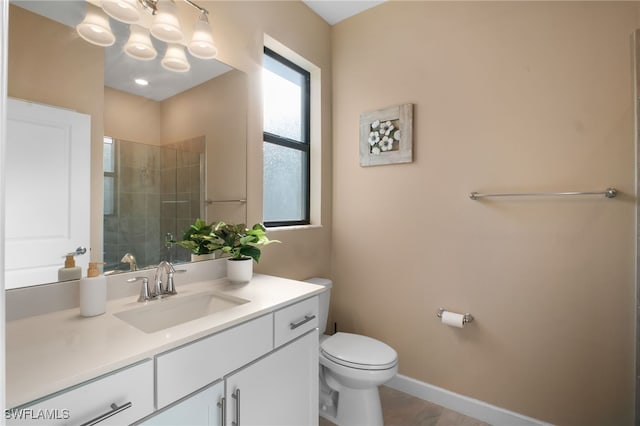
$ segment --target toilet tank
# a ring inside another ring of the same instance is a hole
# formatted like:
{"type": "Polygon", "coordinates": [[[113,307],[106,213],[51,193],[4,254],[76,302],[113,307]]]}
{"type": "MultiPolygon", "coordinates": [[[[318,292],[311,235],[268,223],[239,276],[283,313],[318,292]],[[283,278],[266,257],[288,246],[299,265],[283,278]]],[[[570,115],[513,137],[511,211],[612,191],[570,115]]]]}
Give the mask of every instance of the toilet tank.
{"type": "Polygon", "coordinates": [[[329,279],[317,277],[313,277],[304,281],[314,284],[323,286],[327,287],[325,291],[319,294],[319,313],[318,326],[320,334],[324,334],[326,329],[327,324],[331,290],[332,285],[332,281],[329,279]]]}

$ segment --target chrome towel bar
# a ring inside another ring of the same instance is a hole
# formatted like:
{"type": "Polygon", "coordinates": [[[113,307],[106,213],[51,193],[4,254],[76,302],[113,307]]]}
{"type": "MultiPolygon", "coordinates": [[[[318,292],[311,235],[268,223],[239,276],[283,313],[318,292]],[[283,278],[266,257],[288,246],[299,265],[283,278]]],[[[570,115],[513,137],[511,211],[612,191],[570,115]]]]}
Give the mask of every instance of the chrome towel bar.
{"type": "Polygon", "coordinates": [[[203,202],[207,205],[209,205],[219,203],[235,203],[244,204],[246,203],[246,199],[239,199],[219,200],[212,200],[208,199],[203,202]]]}
{"type": "Polygon", "coordinates": [[[500,197],[523,196],[564,196],[587,195],[603,195],[607,198],[615,198],[618,193],[617,189],[610,187],[603,191],[570,192],[538,192],[516,193],[485,193],[471,192],[469,197],[473,200],[478,200],[479,198],[492,197],[500,197]]]}

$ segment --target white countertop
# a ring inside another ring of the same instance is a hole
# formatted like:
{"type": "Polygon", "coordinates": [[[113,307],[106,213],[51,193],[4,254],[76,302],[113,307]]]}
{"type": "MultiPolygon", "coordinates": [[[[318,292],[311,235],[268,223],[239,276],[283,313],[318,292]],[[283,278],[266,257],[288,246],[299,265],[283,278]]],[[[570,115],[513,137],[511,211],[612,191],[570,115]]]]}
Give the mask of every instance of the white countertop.
{"type": "MultiPolygon", "coordinates": [[[[145,333],[114,316],[114,313],[142,306],[134,296],[108,301],[105,314],[88,318],[81,317],[79,307],[7,322],[6,327],[6,407],[12,408],[80,383],[184,344],[268,313],[288,304],[323,292],[325,287],[299,281],[264,275],[255,274],[250,283],[241,285],[229,283],[226,279],[196,282],[191,284],[177,285],[178,294],[173,299],[208,290],[214,290],[251,301],[239,306],[153,333],[145,333]]],[[[152,301],[147,303],[162,303],[162,301],[152,301]]]]}

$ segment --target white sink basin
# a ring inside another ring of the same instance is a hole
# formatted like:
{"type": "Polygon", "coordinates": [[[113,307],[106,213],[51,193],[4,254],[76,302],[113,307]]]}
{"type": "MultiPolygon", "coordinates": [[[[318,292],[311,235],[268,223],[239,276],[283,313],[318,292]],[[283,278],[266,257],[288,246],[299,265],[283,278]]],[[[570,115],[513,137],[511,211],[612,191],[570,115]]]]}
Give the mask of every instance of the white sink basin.
{"type": "Polygon", "coordinates": [[[224,311],[249,302],[248,300],[214,292],[202,292],[196,294],[180,297],[174,296],[155,301],[151,301],[143,306],[113,314],[118,318],[146,333],[152,333],[190,321],[195,320],[219,312],[224,311]]]}

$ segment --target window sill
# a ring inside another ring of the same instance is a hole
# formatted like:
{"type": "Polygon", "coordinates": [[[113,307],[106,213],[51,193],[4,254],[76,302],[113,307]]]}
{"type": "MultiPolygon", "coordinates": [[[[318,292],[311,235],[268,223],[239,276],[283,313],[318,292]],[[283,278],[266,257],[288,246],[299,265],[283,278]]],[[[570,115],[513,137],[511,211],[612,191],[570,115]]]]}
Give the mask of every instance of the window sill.
{"type": "Polygon", "coordinates": [[[282,226],[270,227],[266,228],[268,233],[269,232],[275,232],[295,230],[305,230],[320,229],[324,227],[321,225],[311,224],[309,225],[302,225],[282,226]]]}

